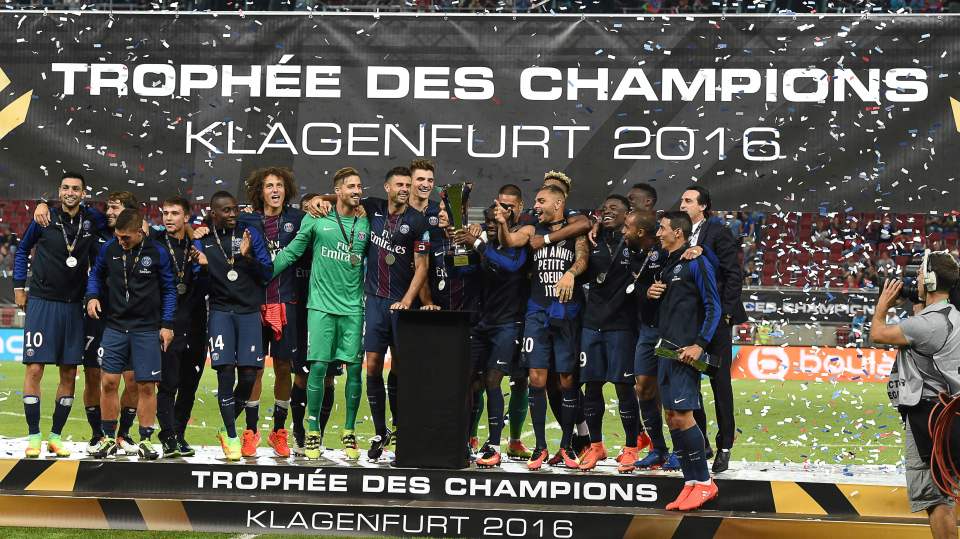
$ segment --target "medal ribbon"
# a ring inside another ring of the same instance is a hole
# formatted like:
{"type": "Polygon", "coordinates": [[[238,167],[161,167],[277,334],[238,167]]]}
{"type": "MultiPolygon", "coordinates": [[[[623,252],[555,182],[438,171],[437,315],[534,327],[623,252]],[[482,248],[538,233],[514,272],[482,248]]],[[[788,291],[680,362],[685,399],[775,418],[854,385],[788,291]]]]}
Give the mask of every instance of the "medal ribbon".
{"type": "MultiPolygon", "coordinates": [[[[128,277],[127,258],[127,254],[125,250],[122,250],[122,259],[124,283],[125,297],[128,302],[130,296],[129,292],[128,277]]],[[[139,262],[143,246],[145,239],[141,241],[138,250],[137,255],[133,261],[132,267],[136,267],[137,263],[139,262]]]]}

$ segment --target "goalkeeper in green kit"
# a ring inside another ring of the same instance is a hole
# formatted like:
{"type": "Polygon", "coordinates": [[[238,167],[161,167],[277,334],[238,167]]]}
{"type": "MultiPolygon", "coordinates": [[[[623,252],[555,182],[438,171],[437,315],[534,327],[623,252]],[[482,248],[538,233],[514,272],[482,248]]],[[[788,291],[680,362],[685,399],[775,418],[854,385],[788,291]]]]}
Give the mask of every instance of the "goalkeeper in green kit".
{"type": "Polygon", "coordinates": [[[341,440],[347,459],[358,459],[359,453],[354,429],[362,391],[362,342],[364,297],[363,290],[363,258],[369,238],[369,224],[366,216],[361,216],[360,204],[362,185],[359,173],[352,167],[337,170],[333,179],[336,201],[333,211],[322,217],[304,216],[298,235],[275,257],[274,275],[279,274],[299,259],[308,249],[312,249],[312,262],[307,303],[307,360],[310,366],[307,388],[307,406],[308,426],[304,446],[307,459],[319,459],[322,441],[318,419],[324,392],[324,380],[331,365],[342,361],[347,370],[345,428],[341,440]]]}

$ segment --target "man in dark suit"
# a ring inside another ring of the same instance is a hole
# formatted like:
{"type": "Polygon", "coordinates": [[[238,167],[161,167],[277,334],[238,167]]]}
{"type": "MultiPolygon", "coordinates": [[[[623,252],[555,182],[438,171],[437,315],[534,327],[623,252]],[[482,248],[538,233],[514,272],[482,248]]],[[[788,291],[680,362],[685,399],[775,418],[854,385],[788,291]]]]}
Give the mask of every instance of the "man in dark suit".
{"type": "MultiPolygon", "coordinates": [[[[739,240],[735,238],[721,218],[710,216],[711,201],[709,191],[697,184],[687,188],[681,196],[680,208],[688,213],[694,225],[689,242],[691,246],[683,257],[689,259],[702,255],[707,256],[717,269],[717,287],[720,295],[722,311],[721,322],[706,350],[710,354],[721,358],[721,368],[710,380],[714,396],[718,430],[716,437],[717,451],[712,468],[714,473],[720,473],[728,469],[735,432],[731,378],[732,350],[731,328],[748,320],[741,300],[742,280],[742,268],[738,255],[740,251],[739,240]]],[[[695,412],[695,418],[706,439],[707,425],[704,407],[695,412]]],[[[707,453],[712,453],[708,446],[707,453]]]]}

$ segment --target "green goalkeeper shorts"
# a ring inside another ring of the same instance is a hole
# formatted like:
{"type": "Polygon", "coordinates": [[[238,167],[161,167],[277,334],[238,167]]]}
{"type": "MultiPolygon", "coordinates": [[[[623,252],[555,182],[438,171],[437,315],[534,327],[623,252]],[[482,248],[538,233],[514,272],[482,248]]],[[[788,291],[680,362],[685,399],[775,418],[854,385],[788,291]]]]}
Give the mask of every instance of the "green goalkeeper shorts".
{"type": "Polygon", "coordinates": [[[352,364],[361,362],[363,314],[340,315],[327,313],[319,310],[309,309],[308,314],[308,342],[307,361],[312,362],[318,361],[327,363],[338,362],[352,364]]]}

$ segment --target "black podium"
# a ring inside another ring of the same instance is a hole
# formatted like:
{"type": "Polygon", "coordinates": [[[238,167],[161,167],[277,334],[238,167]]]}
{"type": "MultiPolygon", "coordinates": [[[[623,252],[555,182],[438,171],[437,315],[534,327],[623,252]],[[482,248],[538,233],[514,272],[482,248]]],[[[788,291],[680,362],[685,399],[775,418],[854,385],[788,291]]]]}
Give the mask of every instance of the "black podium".
{"type": "Polygon", "coordinates": [[[461,469],[469,466],[467,450],[471,404],[471,394],[469,390],[471,371],[469,336],[471,312],[403,310],[398,312],[397,339],[398,377],[399,375],[396,466],[407,467],[461,469]]]}

